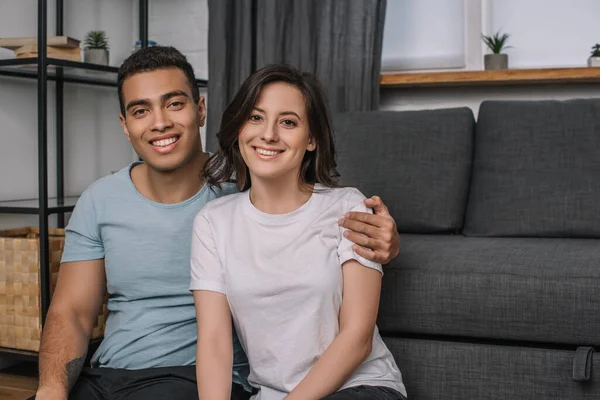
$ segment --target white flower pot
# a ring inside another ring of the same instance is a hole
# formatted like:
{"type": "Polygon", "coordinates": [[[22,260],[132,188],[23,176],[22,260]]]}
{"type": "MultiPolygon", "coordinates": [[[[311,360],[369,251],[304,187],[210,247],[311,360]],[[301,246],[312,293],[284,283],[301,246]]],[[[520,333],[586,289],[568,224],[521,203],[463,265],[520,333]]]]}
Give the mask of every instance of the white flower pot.
{"type": "Polygon", "coordinates": [[[84,51],[84,62],[94,64],[104,65],[108,66],[109,62],[109,51],[105,49],[95,49],[85,48],[84,51]]]}
{"type": "Polygon", "coordinates": [[[485,54],[484,57],[484,66],[485,70],[495,70],[508,69],[508,54],[485,54]]]}
{"type": "Polygon", "coordinates": [[[589,57],[588,60],[588,66],[593,67],[600,67],[600,57],[589,57]]]}

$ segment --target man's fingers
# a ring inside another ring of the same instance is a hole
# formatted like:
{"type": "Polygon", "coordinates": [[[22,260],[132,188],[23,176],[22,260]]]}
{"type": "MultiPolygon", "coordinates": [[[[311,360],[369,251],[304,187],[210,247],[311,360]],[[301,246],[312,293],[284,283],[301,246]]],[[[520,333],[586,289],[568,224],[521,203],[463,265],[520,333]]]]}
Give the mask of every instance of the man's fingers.
{"type": "Polygon", "coordinates": [[[378,253],[374,251],[357,245],[353,245],[353,249],[355,253],[369,260],[374,262],[381,263],[380,257],[379,257],[378,253]]]}
{"type": "Polygon", "coordinates": [[[345,216],[345,221],[354,221],[374,226],[379,228],[383,228],[390,229],[392,224],[395,224],[394,220],[389,216],[377,215],[369,213],[361,212],[348,212],[345,216]]]}
{"type": "Polygon", "coordinates": [[[377,226],[367,223],[362,222],[352,219],[347,219],[347,218],[340,221],[341,222],[341,226],[352,231],[372,238],[379,239],[381,235],[381,231],[377,226]]]}
{"type": "Polygon", "coordinates": [[[371,239],[368,237],[364,235],[360,234],[347,230],[344,234],[346,238],[356,244],[370,249],[374,249],[373,247],[376,242],[376,241],[371,239]]]}
{"type": "Polygon", "coordinates": [[[388,208],[378,196],[373,196],[370,198],[365,200],[364,202],[367,207],[371,207],[376,215],[383,216],[390,216],[390,214],[388,208]]]}

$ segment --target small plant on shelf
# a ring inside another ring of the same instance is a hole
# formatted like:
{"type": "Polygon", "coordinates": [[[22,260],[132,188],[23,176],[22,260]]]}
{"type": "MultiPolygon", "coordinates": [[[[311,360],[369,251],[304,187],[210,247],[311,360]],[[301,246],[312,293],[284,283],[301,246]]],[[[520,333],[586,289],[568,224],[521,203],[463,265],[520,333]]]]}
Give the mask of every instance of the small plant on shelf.
{"type": "Polygon", "coordinates": [[[482,35],[482,38],[485,44],[493,54],[486,54],[484,57],[484,65],[486,70],[507,69],[508,67],[508,55],[503,53],[504,50],[512,47],[506,45],[509,37],[511,37],[507,34],[498,32],[492,35],[482,35]]]}
{"type": "Polygon", "coordinates": [[[591,49],[591,53],[589,58],[588,61],[588,66],[599,67],[600,67],[600,43],[596,43],[591,49]]]}
{"type": "Polygon", "coordinates": [[[109,48],[108,43],[108,39],[105,31],[90,31],[87,35],[85,39],[85,49],[103,49],[108,50],[109,48]]]}
{"type": "Polygon", "coordinates": [[[509,35],[505,33],[501,35],[499,31],[496,34],[488,36],[482,34],[483,41],[492,52],[494,54],[502,54],[503,49],[511,48],[511,46],[506,46],[507,41],[509,37],[509,35]]]}
{"type": "Polygon", "coordinates": [[[104,65],[108,65],[109,61],[109,50],[108,39],[105,31],[97,30],[99,31],[91,31],[86,35],[84,49],[84,61],[88,63],[104,65]]]}

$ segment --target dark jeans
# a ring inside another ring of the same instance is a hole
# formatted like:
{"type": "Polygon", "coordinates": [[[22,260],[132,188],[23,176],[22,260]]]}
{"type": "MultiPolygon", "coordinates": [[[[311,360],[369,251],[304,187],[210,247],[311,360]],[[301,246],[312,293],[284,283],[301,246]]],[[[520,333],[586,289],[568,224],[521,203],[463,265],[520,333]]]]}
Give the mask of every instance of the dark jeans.
{"type": "Polygon", "coordinates": [[[406,400],[406,397],[394,389],[378,386],[367,386],[363,385],[363,386],[352,387],[339,391],[324,398],[321,400],[406,400]]]}
{"type": "MultiPolygon", "coordinates": [[[[135,370],[100,368],[84,368],[69,397],[70,400],[154,400],[183,399],[198,400],[195,366],[186,366],[184,367],[170,367],[135,370]]],[[[231,400],[249,400],[249,394],[239,385],[233,383],[231,400]]]]}

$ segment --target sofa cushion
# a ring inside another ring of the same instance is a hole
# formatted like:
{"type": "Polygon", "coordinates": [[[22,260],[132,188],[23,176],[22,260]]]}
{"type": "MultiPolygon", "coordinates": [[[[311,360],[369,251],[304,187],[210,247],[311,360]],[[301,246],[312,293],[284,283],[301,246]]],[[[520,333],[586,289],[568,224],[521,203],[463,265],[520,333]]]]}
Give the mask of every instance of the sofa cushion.
{"type": "Polygon", "coordinates": [[[577,382],[572,379],[575,351],[465,343],[429,340],[390,338],[383,338],[395,358],[402,375],[409,399],[421,400],[528,399],[552,399],[591,400],[600,398],[600,354],[594,353],[591,361],[591,380],[583,382],[577,382]]]}
{"type": "Polygon", "coordinates": [[[382,332],[442,335],[584,345],[600,345],[600,245],[599,239],[485,238],[472,238],[459,235],[407,235],[403,235],[402,250],[397,258],[384,268],[378,326],[382,332]]]}
{"type": "Polygon", "coordinates": [[[600,237],[600,99],[562,101],[487,101],[481,105],[476,131],[473,177],[465,225],[465,234],[476,236],[535,236],[558,237],[600,237]]]}
{"type": "Polygon", "coordinates": [[[334,115],[338,164],[342,185],[358,187],[366,196],[379,195],[388,207],[401,232],[425,233],[457,231],[462,229],[472,162],[472,143],[474,131],[474,116],[469,108],[402,112],[387,111],[377,112],[357,112],[334,115]]]}

